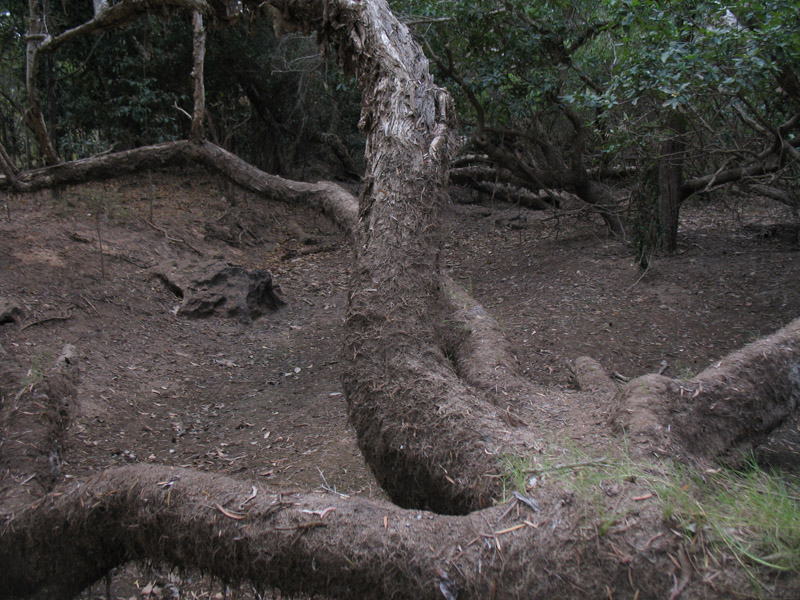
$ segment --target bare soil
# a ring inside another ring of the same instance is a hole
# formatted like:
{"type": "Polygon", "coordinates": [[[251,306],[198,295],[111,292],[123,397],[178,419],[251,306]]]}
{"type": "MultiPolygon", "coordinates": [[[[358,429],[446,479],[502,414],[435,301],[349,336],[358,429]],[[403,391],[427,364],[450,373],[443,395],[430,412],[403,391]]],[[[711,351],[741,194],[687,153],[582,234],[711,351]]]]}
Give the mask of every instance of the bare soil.
{"type": "MultiPolygon", "coordinates": [[[[207,172],[171,172],[71,188],[56,198],[49,193],[9,197],[0,220],[0,295],[19,303],[23,313],[18,322],[0,325],[0,344],[34,381],[69,343],[77,348],[81,377],[58,472],[61,480],[133,461],[177,465],[228,474],[282,490],[324,489],[342,494],[381,498],[382,492],[363,463],[346,416],[339,357],[350,257],[348,242],[323,216],[233,191],[207,172]],[[188,320],[174,315],[180,301],[151,271],[161,261],[189,257],[214,258],[270,271],[287,305],[249,324],[222,318],[188,320]]],[[[660,370],[670,377],[688,377],[729,352],[784,325],[800,314],[800,262],[791,211],[755,198],[712,205],[689,202],[682,211],[679,253],[652,257],[648,270],[642,273],[628,247],[608,236],[599,218],[562,218],[505,205],[453,205],[443,256],[448,269],[502,324],[527,375],[542,385],[546,436],[579,439],[588,444],[607,435],[603,410],[587,411],[574,391],[570,363],[583,354],[599,360],[607,370],[628,378],[660,370]]],[[[221,597],[222,589],[209,582],[137,567],[86,593],[87,597],[183,597],[221,597]]]]}

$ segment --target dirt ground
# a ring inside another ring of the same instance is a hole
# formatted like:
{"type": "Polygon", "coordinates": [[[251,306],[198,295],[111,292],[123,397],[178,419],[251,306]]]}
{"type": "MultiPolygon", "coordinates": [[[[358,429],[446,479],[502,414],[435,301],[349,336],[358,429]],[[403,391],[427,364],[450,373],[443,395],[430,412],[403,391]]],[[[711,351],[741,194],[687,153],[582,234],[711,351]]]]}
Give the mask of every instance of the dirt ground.
{"type": "MultiPolygon", "coordinates": [[[[72,478],[119,464],[142,461],[224,473],[283,490],[326,490],[342,494],[379,497],[382,493],[362,461],[347,416],[341,387],[339,354],[350,260],[349,245],[330,223],[313,212],[271,203],[231,189],[204,171],[172,172],[71,188],[55,198],[49,193],[5,198],[0,223],[0,296],[16,301],[23,311],[19,321],[0,325],[0,345],[27,371],[30,381],[46,370],[67,342],[77,348],[81,376],[78,401],[71,411],[59,477],[72,478]],[[270,270],[287,305],[249,324],[222,318],[188,320],[174,315],[180,301],[151,271],[162,261],[187,257],[218,258],[246,267],[270,270]]],[[[584,216],[554,219],[552,214],[503,205],[453,205],[445,247],[446,268],[498,319],[514,346],[523,369],[541,388],[552,419],[542,424],[549,436],[584,440],[605,436],[603,412],[584,410],[573,387],[569,361],[587,354],[624,378],[661,370],[670,377],[689,377],[732,350],[789,322],[800,314],[800,264],[795,232],[779,225],[793,222],[788,209],[758,200],[733,199],[713,205],[690,202],[682,211],[680,251],[674,256],[654,256],[644,274],[625,245],[608,237],[600,220],[584,216]]],[[[140,568],[111,579],[111,597],[223,597],[219,586],[140,568]]],[[[103,583],[86,593],[86,597],[107,597],[103,583]]]]}

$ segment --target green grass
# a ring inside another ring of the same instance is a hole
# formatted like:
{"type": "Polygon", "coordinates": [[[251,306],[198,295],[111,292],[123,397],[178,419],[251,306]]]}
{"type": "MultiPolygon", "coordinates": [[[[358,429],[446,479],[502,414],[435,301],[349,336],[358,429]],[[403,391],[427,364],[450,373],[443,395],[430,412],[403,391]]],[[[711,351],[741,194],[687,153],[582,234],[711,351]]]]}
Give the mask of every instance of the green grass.
{"type": "Polygon", "coordinates": [[[631,510],[632,482],[640,492],[649,491],[653,493],[669,526],[709,554],[709,560],[719,561],[725,556],[739,564],[751,583],[757,596],[764,595],[766,582],[783,572],[800,572],[800,479],[791,474],[763,470],[752,458],[740,469],[719,468],[702,471],[682,465],[662,464],[658,466],[634,460],[626,447],[608,448],[602,455],[591,456],[567,443],[535,457],[504,456],[503,492],[519,491],[525,493],[533,476],[540,483],[547,479],[557,481],[575,493],[585,504],[588,529],[603,536],[631,510]]]}
{"type": "Polygon", "coordinates": [[[33,386],[43,381],[46,368],[52,361],[52,355],[47,352],[41,352],[34,357],[31,366],[26,373],[22,383],[23,385],[23,389],[33,386]]]}
{"type": "Polygon", "coordinates": [[[501,458],[502,468],[501,480],[502,486],[502,500],[504,502],[510,499],[512,493],[516,491],[525,495],[528,485],[528,478],[533,469],[531,459],[525,456],[519,455],[505,455],[501,458]]]}
{"type": "Polygon", "coordinates": [[[717,550],[733,556],[742,566],[755,583],[759,578],[757,571],[763,568],[773,572],[800,571],[800,481],[781,473],[766,472],[750,459],[742,470],[719,469],[703,472],[676,469],[674,476],[657,491],[663,505],[665,518],[674,523],[688,538],[695,539],[701,536],[717,550]]]}

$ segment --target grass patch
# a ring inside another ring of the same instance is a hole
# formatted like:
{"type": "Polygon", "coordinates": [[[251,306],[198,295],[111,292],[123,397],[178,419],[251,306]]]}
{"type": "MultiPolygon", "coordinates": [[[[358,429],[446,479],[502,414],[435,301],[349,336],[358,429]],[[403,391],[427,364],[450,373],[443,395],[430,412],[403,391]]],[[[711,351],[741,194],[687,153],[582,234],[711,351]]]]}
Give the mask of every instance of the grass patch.
{"type": "Polygon", "coordinates": [[[532,462],[529,457],[521,455],[504,455],[501,460],[502,468],[501,480],[502,484],[502,496],[503,502],[507,501],[515,491],[523,494],[527,493],[527,489],[529,486],[529,475],[534,471],[532,462]]]}
{"type": "Polygon", "coordinates": [[[605,535],[633,509],[633,496],[653,493],[669,526],[684,535],[696,548],[702,548],[711,564],[733,559],[749,579],[757,596],[765,596],[768,583],[781,573],[800,572],[800,479],[790,474],[763,470],[752,457],[741,469],[718,468],[704,471],[666,463],[659,466],[634,460],[625,445],[620,448],[609,448],[602,455],[592,456],[567,444],[540,456],[504,458],[504,490],[509,494],[515,490],[525,493],[546,480],[557,481],[576,494],[586,505],[587,529],[601,536],[605,535]]]}
{"type": "Polygon", "coordinates": [[[773,572],[800,571],[800,485],[796,479],[781,473],[766,472],[752,459],[740,470],[721,469],[699,472],[678,468],[674,476],[657,491],[663,503],[665,518],[674,523],[689,539],[696,540],[701,536],[717,550],[733,556],[756,584],[759,580],[759,572],[764,569],[773,572]]]}
{"type": "Polygon", "coordinates": [[[45,351],[38,354],[34,357],[32,363],[25,376],[22,382],[23,390],[30,388],[40,383],[44,380],[46,369],[52,361],[52,355],[48,352],[45,351]]]}

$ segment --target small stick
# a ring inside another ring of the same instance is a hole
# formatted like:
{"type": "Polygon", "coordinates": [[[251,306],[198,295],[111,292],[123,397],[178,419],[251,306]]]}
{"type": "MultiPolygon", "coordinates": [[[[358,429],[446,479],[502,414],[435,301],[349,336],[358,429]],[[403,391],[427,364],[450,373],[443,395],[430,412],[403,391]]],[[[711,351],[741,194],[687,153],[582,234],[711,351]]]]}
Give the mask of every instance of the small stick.
{"type": "Polygon", "coordinates": [[[96,314],[97,316],[101,316],[99,312],[93,304],[84,296],[79,294],[79,298],[85,302],[96,314]]]}
{"type": "Polygon", "coordinates": [[[21,327],[20,330],[21,331],[33,326],[42,324],[50,321],[59,320],[67,320],[71,318],[74,311],[71,309],[68,315],[61,315],[46,317],[36,321],[27,324],[21,327]]]}
{"type": "Polygon", "coordinates": [[[104,260],[103,243],[101,234],[100,221],[100,209],[95,211],[95,219],[96,229],[98,237],[99,251],[100,255],[101,275],[101,279],[105,281],[105,271],[104,260]]]}
{"type": "Polygon", "coordinates": [[[198,255],[203,256],[203,252],[198,249],[189,242],[182,238],[171,238],[166,230],[156,225],[150,221],[146,219],[142,219],[144,222],[154,229],[164,234],[166,239],[171,242],[176,243],[180,242],[185,244],[195,251],[198,255]]]}
{"type": "Polygon", "coordinates": [[[519,500],[515,497],[514,497],[510,503],[508,509],[499,517],[497,521],[498,523],[504,519],[513,509],[516,505],[519,500]]]}
{"type": "Polygon", "coordinates": [[[494,536],[501,535],[515,531],[527,526],[525,522],[519,524],[500,531],[494,532],[494,536]]]}

